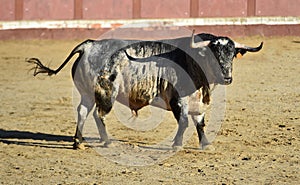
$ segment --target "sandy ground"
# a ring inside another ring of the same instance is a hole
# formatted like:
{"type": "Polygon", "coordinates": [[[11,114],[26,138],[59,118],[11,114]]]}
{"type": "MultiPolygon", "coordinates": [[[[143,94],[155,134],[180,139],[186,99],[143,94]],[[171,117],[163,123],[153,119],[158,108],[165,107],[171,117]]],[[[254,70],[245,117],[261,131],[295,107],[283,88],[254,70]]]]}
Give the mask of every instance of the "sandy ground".
{"type": "MultiPolygon", "coordinates": [[[[148,166],[131,166],[121,165],[100,155],[91,147],[81,151],[72,149],[72,138],[75,131],[75,118],[73,110],[72,97],[73,86],[70,74],[71,65],[67,66],[59,75],[51,77],[41,76],[34,78],[28,70],[33,67],[23,61],[27,57],[38,57],[55,68],[60,65],[71,50],[79,41],[0,41],[0,82],[1,86],[0,131],[0,184],[300,184],[300,155],[300,53],[299,37],[270,38],[256,37],[249,38],[239,38],[235,40],[251,45],[256,45],[263,40],[266,44],[261,52],[254,54],[248,54],[234,62],[234,83],[227,87],[226,96],[227,103],[225,120],[213,144],[215,150],[203,151],[197,150],[197,137],[195,133],[182,151],[156,164],[148,166]]],[[[151,137],[162,138],[168,133],[168,129],[161,129],[153,136],[153,131],[144,135],[129,129],[124,126],[114,127],[116,120],[110,115],[107,119],[107,129],[117,137],[129,143],[151,143],[151,137]]],[[[171,116],[167,116],[165,123],[176,127],[175,119],[171,116]]]]}

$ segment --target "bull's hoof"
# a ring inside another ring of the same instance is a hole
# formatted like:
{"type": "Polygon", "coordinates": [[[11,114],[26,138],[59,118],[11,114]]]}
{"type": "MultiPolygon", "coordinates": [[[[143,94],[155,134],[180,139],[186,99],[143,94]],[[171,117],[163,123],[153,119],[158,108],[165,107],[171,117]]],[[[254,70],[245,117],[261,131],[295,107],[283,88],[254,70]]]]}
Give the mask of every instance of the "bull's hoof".
{"type": "Polygon", "coordinates": [[[202,145],[201,148],[202,150],[209,151],[213,151],[216,149],[210,144],[206,144],[208,145],[202,145]]]}
{"type": "Polygon", "coordinates": [[[107,141],[105,141],[104,146],[105,147],[112,147],[113,145],[111,141],[109,140],[107,141]]]}
{"type": "Polygon", "coordinates": [[[75,139],[73,145],[73,149],[85,150],[85,147],[83,143],[80,143],[78,139],[75,139]]]}
{"type": "Polygon", "coordinates": [[[74,143],[73,145],[73,149],[77,149],[76,150],[78,149],[81,150],[85,150],[86,148],[83,143],[78,144],[74,143]]]}
{"type": "Polygon", "coordinates": [[[100,143],[105,142],[105,140],[101,138],[100,137],[100,141],[99,139],[100,143]]]}
{"type": "Polygon", "coordinates": [[[175,151],[179,151],[183,148],[182,145],[172,145],[173,150],[175,151]]]}

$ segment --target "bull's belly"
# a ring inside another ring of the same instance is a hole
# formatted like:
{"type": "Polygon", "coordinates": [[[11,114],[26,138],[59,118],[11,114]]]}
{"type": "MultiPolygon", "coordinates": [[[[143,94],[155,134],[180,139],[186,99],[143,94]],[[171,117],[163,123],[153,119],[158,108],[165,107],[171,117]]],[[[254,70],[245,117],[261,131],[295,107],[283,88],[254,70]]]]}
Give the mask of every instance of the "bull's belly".
{"type": "Polygon", "coordinates": [[[161,93],[158,85],[156,79],[153,79],[149,78],[147,79],[141,79],[138,81],[124,81],[121,88],[120,89],[117,98],[118,101],[127,106],[132,110],[136,112],[142,108],[149,105],[155,106],[166,110],[171,110],[169,103],[169,100],[166,95],[166,91],[165,91],[161,93]]]}
{"type": "Polygon", "coordinates": [[[120,103],[130,108],[131,110],[136,112],[136,113],[141,109],[146,106],[152,106],[160,108],[164,110],[171,111],[171,108],[168,102],[164,101],[162,98],[158,97],[158,96],[148,100],[149,99],[138,98],[134,98],[127,96],[126,97],[123,93],[122,95],[118,95],[117,100],[120,103]]]}

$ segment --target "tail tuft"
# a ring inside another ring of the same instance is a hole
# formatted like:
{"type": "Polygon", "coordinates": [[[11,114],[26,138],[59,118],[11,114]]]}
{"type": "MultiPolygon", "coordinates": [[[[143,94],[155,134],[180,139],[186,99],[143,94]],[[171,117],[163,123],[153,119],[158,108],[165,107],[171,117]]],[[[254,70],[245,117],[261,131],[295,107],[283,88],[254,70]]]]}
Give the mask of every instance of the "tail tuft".
{"type": "Polygon", "coordinates": [[[50,76],[57,73],[57,72],[43,65],[39,59],[37,58],[28,58],[30,59],[25,59],[26,62],[31,63],[37,65],[30,70],[34,70],[34,71],[33,75],[35,76],[40,73],[46,73],[50,76]]]}

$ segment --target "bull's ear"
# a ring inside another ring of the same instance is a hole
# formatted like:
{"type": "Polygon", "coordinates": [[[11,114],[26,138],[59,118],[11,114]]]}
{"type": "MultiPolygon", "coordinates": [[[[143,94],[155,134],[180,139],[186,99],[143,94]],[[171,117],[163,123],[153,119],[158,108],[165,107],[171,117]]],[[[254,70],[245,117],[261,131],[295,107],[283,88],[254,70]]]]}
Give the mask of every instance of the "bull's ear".
{"type": "Polygon", "coordinates": [[[235,56],[236,58],[240,58],[248,51],[246,49],[238,48],[236,48],[235,51],[235,56]]]}

